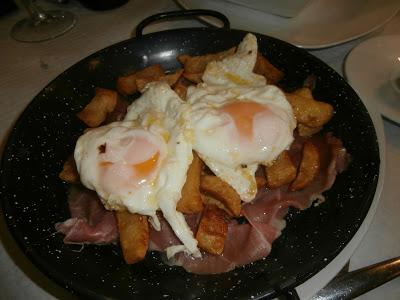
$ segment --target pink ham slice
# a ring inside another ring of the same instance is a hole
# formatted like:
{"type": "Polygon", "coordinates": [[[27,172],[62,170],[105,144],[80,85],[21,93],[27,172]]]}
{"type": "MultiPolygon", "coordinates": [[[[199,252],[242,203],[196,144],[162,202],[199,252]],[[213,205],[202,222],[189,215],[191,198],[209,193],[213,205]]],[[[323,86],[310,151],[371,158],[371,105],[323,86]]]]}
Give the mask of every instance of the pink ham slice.
{"type": "MultiPolygon", "coordinates": [[[[335,180],[337,174],[345,169],[349,160],[348,155],[342,145],[341,141],[330,134],[311,138],[320,150],[321,167],[319,173],[312,184],[302,191],[290,192],[287,186],[273,190],[263,190],[259,192],[254,202],[243,205],[242,212],[248,223],[240,224],[233,219],[229,225],[223,254],[219,256],[203,253],[202,259],[195,259],[183,253],[179,253],[173,257],[169,263],[182,266],[188,272],[200,274],[213,274],[227,272],[235,268],[266,257],[270,252],[272,242],[279,237],[286,224],[284,218],[290,206],[303,210],[307,208],[316,200],[324,200],[322,193],[330,188],[335,180]]],[[[66,234],[64,243],[109,243],[115,240],[118,236],[116,221],[113,213],[105,210],[95,193],[86,190],[77,192],[70,200],[71,219],[56,225],[58,231],[66,234]]],[[[180,242],[165,219],[160,214],[161,231],[150,230],[150,239],[149,250],[158,251],[163,251],[170,246],[180,244],[180,242]]],[[[291,145],[290,154],[296,164],[300,163],[302,146],[305,139],[297,136],[295,142],[291,145]]],[[[185,215],[186,219],[193,232],[196,232],[197,225],[200,219],[200,214],[196,215],[185,215]]]]}
{"type": "MultiPolygon", "coordinates": [[[[321,167],[318,175],[310,186],[300,192],[290,192],[287,186],[274,190],[264,190],[259,192],[254,202],[243,205],[242,212],[249,223],[239,224],[233,221],[229,226],[223,254],[219,256],[203,253],[202,259],[195,259],[183,253],[177,254],[169,263],[179,265],[189,272],[200,274],[213,274],[227,272],[235,268],[263,258],[269,254],[272,242],[279,237],[286,224],[284,218],[290,206],[303,210],[307,208],[316,200],[323,200],[322,192],[326,191],[332,186],[337,174],[345,169],[348,160],[348,156],[342,145],[341,141],[330,134],[323,136],[313,137],[312,140],[320,150],[321,167]]],[[[166,222],[163,231],[157,234],[170,242],[158,246],[157,250],[162,250],[171,245],[175,244],[177,240],[166,222]]],[[[302,145],[306,139],[298,137],[291,148],[291,154],[298,165],[300,160],[302,145]]]]}
{"type": "MultiPolygon", "coordinates": [[[[160,212],[157,215],[159,219],[161,227],[161,231],[157,231],[150,227],[150,237],[149,250],[160,251],[164,251],[167,247],[181,244],[181,243],[174,233],[168,222],[167,222],[160,212]]],[[[201,214],[189,214],[185,216],[186,222],[191,229],[194,234],[197,230],[197,226],[201,218],[201,214]]]]}
{"type": "Polygon", "coordinates": [[[267,256],[271,249],[272,241],[277,238],[277,230],[268,224],[262,224],[256,227],[249,224],[239,224],[232,222],[229,226],[223,254],[219,256],[202,252],[202,259],[194,259],[184,253],[178,253],[169,263],[181,266],[187,271],[191,273],[202,274],[216,274],[231,271],[236,267],[247,264],[267,256]]]}
{"type": "Polygon", "coordinates": [[[88,190],[78,190],[71,193],[69,201],[69,207],[71,214],[71,218],[55,225],[57,231],[63,233],[65,236],[63,241],[67,244],[81,244],[85,243],[94,244],[107,244],[117,240],[118,234],[116,220],[113,212],[105,210],[96,193],[88,190]]]}

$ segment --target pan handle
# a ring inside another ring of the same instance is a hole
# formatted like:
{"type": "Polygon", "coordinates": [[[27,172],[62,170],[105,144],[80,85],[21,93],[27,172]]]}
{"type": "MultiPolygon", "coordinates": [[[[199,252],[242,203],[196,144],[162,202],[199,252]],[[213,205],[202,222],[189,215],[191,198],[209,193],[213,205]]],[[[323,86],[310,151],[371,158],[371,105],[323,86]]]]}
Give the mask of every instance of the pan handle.
{"type": "Polygon", "coordinates": [[[223,22],[223,29],[230,29],[230,23],[227,17],[218,11],[202,9],[194,9],[192,10],[183,10],[166,12],[153,15],[146,18],[139,23],[136,28],[136,37],[139,37],[143,35],[143,29],[148,25],[153,22],[163,20],[177,18],[181,18],[197,16],[211,16],[217,18],[223,22]]]}

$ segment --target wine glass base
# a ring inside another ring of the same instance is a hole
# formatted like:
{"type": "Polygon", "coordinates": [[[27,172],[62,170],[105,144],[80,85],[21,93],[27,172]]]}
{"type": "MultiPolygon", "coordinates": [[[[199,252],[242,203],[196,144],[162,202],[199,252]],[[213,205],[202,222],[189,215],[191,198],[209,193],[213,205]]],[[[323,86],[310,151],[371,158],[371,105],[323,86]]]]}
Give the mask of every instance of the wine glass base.
{"type": "Polygon", "coordinates": [[[65,33],[74,27],[76,20],[75,16],[71,13],[67,11],[55,10],[46,11],[47,18],[39,21],[35,21],[29,18],[22,19],[14,25],[11,31],[11,37],[18,41],[25,42],[39,42],[53,39],[65,33]]]}

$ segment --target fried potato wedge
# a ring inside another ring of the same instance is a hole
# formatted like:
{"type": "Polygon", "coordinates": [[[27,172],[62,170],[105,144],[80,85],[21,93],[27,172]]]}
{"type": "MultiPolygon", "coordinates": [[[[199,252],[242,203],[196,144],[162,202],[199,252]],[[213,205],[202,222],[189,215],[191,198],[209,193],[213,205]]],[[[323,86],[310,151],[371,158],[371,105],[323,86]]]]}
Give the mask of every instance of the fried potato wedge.
{"type": "Polygon", "coordinates": [[[230,216],[231,216],[231,213],[225,206],[221,201],[217,200],[214,198],[208,195],[204,194],[202,194],[202,198],[204,205],[214,205],[223,210],[230,216]]]}
{"type": "Polygon", "coordinates": [[[240,197],[236,191],[227,183],[220,179],[219,177],[211,175],[206,175],[201,177],[201,183],[200,187],[202,192],[221,202],[226,207],[229,212],[231,216],[236,216],[234,217],[240,216],[241,210],[241,201],[240,197]]]}
{"type": "Polygon", "coordinates": [[[200,183],[201,175],[203,167],[203,163],[197,154],[194,151],[193,156],[193,160],[188,170],[187,175],[186,181],[182,189],[181,195],[181,199],[177,202],[177,210],[183,213],[188,214],[200,213],[203,209],[203,203],[200,191],[200,183]]]}
{"type": "Polygon", "coordinates": [[[320,159],[318,150],[316,146],[310,141],[305,141],[302,152],[302,157],[297,175],[295,179],[290,186],[290,191],[297,191],[303,189],[309,185],[314,179],[318,172],[320,168],[320,159]]]}
{"type": "Polygon", "coordinates": [[[223,253],[225,240],[227,234],[228,228],[227,218],[226,217],[225,212],[216,206],[212,205],[207,205],[204,210],[198,228],[196,235],[196,238],[198,242],[198,246],[205,251],[209,253],[219,255],[223,253]]]}
{"type": "Polygon", "coordinates": [[[65,162],[62,170],[59,174],[59,178],[67,183],[76,184],[80,183],[80,178],[73,156],[70,156],[65,162]]]}
{"type": "Polygon", "coordinates": [[[87,126],[92,127],[97,127],[106,120],[108,113],[112,112],[117,104],[117,99],[118,95],[116,91],[100,88],[95,88],[95,95],[83,110],[77,113],[77,117],[84,122],[87,126]]]}
{"type": "Polygon", "coordinates": [[[179,96],[182,100],[186,101],[187,88],[192,84],[183,76],[182,75],[172,87],[173,89],[179,96]]]}
{"type": "Polygon", "coordinates": [[[133,214],[127,211],[117,211],[116,214],[118,225],[120,243],[122,250],[124,259],[126,263],[131,264],[135,263],[141,260],[145,257],[148,247],[149,241],[149,228],[148,224],[147,217],[139,214],[133,214]]]}
{"type": "Polygon", "coordinates": [[[180,69],[175,72],[167,74],[161,75],[163,76],[148,77],[138,78],[136,81],[137,89],[141,92],[143,92],[147,84],[151,82],[158,81],[164,81],[171,86],[173,86],[177,81],[183,72],[183,69],[180,69]]]}
{"type": "Polygon", "coordinates": [[[267,79],[267,83],[270,84],[275,84],[279,82],[284,76],[284,73],[278,69],[268,61],[268,59],[263,56],[259,51],[257,54],[257,58],[255,66],[253,70],[253,72],[257,74],[262,75],[267,79]]]}
{"type": "Polygon", "coordinates": [[[184,54],[177,57],[178,61],[184,66],[185,73],[194,74],[199,73],[203,73],[208,63],[212,61],[217,61],[221,60],[230,55],[234,54],[236,50],[236,46],[221,52],[215,53],[199,56],[192,56],[184,54]]]}
{"type": "Polygon", "coordinates": [[[183,75],[183,77],[190,81],[194,83],[198,83],[202,82],[202,77],[203,73],[188,73],[184,72],[183,75]]]}
{"type": "Polygon", "coordinates": [[[157,78],[165,75],[164,70],[160,64],[155,64],[157,65],[152,65],[136,72],[132,73],[125,76],[120,76],[117,80],[117,88],[118,92],[125,96],[134,94],[138,89],[136,81],[139,79],[157,78]]]}
{"type": "Polygon", "coordinates": [[[293,111],[298,123],[304,124],[309,127],[320,127],[327,123],[332,117],[334,112],[333,108],[330,104],[323,102],[315,100],[312,95],[311,90],[307,88],[302,88],[291,93],[286,93],[286,97],[292,107],[293,111]]]}
{"type": "Polygon", "coordinates": [[[265,170],[267,182],[267,187],[271,189],[279,188],[284,185],[288,184],[293,181],[296,177],[297,170],[290,157],[287,151],[283,151],[274,162],[272,165],[265,167],[265,170]]]}
{"type": "Polygon", "coordinates": [[[267,181],[267,187],[270,189],[275,189],[280,187],[293,181],[296,177],[297,170],[290,157],[288,151],[283,151],[277,158],[272,165],[265,166],[265,174],[267,181]]]}
{"type": "Polygon", "coordinates": [[[300,88],[294,91],[293,94],[295,94],[295,95],[309,99],[313,99],[314,100],[311,89],[307,87],[302,87],[304,88],[300,88]]]}
{"type": "Polygon", "coordinates": [[[309,136],[314,135],[314,134],[319,132],[322,128],[322,126],[316,127],[310,127],[306,125],[299,123],[297,126],[297,130],[300,136],[308,137],[309,136]]]}

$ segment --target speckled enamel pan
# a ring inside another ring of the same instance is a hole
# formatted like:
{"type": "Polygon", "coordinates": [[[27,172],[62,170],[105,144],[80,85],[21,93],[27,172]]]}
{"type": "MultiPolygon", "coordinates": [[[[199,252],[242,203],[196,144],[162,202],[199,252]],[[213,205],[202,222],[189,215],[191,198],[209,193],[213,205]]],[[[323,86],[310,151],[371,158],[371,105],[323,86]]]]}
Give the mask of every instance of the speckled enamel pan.
{"type": "Polygon", "coordinates": [[[245,35],[244,31],[203,28],[158,32],[122,42],[100,51],[82,60],[56,78],[36,96],[18,120],[10,136],[3,155],[1,170],[1,199],[9,229],[24,252],[43,272],[63,286],[87,297],[102,299],[127,299],[132,297],[142,299],[216,299],[250,299],[275,296],[281,291],[300,285],[332,261],[354,236],[368,212],[376,190],[380,163],[378,143],[374,127],[368,112],[356,94],[344,80],[328,66],[308,53],[284,42],[258,34],[259,50],[286,74],[281,86],[288,90],[302,86],[304,79],[312,73],[316,76],[315,97],[332,104],[336,112],[332,120],[323,130],[332,132],[343,141],[352,158],[349,168],[338,177],[332,189],[325,193],[327,202],[302,212],[292,211],[287,216],[287,225],[281,237],[274,242],[271,254],[264,259],[225,274],[204,276],[189,274],[179,267],[170,267],[164,264],[157,253],[149,253],[144,261],[131,266],[124,264],[118,245],[86,246],[80,251],[80,247],[63,244],[63,236],[55,233],[54,224],[69,217],[67,197],[69,186],[59,180],[58,175],[63,163],[72,152],[78,136],[82,133],[84,126],[75,116],[90,99],[94,92],[94,87],[115,88],[117,76],[152,64],[161,63],[168,71],[179,67],[176,56],[183,53],[200,54],[215,52],[237,45],[245,35]]]}

